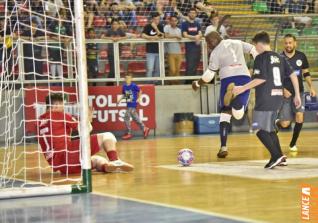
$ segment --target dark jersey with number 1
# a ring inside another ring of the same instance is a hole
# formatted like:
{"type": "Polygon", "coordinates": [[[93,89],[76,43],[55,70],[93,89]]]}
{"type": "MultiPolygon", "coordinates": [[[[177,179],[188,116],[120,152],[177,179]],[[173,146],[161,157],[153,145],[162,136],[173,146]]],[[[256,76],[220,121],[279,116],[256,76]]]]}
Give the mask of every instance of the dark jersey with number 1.
{"type": "Polygon", "coordinates": [[[292,69],[285,58],[277,53],[272,51],[266,51],[255,58],[254,67],[254,78],[258,79],[262,79],[266,81],[266,82],[256,87],[255,94],[256,101],[255,110],[258,111],[275,111],[279,110],[282,104],[283,100],[283,83],[284,79],[292,74],[292,69]]]}

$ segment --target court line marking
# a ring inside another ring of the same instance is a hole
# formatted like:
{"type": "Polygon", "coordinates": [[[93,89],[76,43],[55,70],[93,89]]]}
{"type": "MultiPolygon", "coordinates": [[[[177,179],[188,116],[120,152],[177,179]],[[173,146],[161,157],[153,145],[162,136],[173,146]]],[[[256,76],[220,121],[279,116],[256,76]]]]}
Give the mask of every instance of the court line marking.
{"type": "Polygon", "coordinates": [[[230,220],[235,220],[244,222],[249,223],[267,223],[264,221],[254,220],[249,218],[241,217],[236,216],[227,214],[223,214],[210,211],[206,211],[194,208],[193,208],[177,205],[168,204],[159,202],[143,200],[142,199],[134,198],[118,195],[116,195],[105,193],[93,191],[92,194],[119,199],[131,201],[147,204],[159,206],[169,208],[177,209],[196,213],[206,215],[213,217],[217,217],[224,218],[230,220]]]}

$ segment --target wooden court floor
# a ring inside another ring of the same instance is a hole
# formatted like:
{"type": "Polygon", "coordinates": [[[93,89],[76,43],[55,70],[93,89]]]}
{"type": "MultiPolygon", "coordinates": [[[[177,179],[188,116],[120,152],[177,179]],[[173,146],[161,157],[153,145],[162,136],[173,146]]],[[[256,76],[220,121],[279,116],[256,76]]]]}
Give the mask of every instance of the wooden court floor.
{"type": "MultiPolygon", "coordinates": [[[[128,199],[134,201],[140,201],[146,204],[159,204],[168,207],[174,207],[227,217],[250,222],[269,222],[292,223],[300,222],[301,189],[300,185],[304,183],[317,186],[318,174],[312,177],[308,171],[297,177],[292,177],[305,169],[304,165],[293,164],[293,160],[305,158],[318,158],[318,131],[302,131],[298,144],[299,152],[292,154],[288,152],[288,144],[291,136],[291,132],[283,132],[279,134],[282,147],[292,164],[285,169],[281,167],[275,170],[264,170],[265,161],[258,161],[268,159],[268,153],[253,134],[230,134],[228,144],[230,155],[224,160],[217,160],[216,155],[219,148],[219,135],[205,135],[201,136],[154,138],[144,140],[118,141],[118,148],[121,159],[134,165],[135,169],[132,173],[108,174],[93,173],[93,193],[118,198],[128,199]],[[183,148],[189,148],[193,150],[195,157],[193,167],[179,167],[177,163],[177,152],[183,148]],[[243,176],[224,175],[222,171],[217,174],[213,170],[221,170],[224,165],[240,172],[243,176]],[[198,171],[189,171],[194,167],[199,164],[204,166],[198,171]],[[270,179],[259,179],[262,174],[266,175],[270,179]],[[249,170],[250,177],[243,177],[249,170]],[[250,165],[255,169],[248,170],[250,165]],[[174,168],[163,168],[163,166],[174,167],[174,168]],[[258,166],[254,166],[254,160],[258,166]],[[208,165],[210,169],[204,169],[208,165]]],[[[29,153],[25,159],[22,155],[17,162],[16,170],[24,165],[22,161],[27,159],[27,166],[36,166],[40,163],[42,172],[40,174],[43,182],[49,182],[53,180],[58,180],[62,177],[57,173],[51,174],[50,169],[43,157],[35,153],[29,153]]],[[[27,173],[27,179],[37,181],[40,169],[31,168],[27,173]]],[[[30,152],[35,151],[37,146],[31,146],[30,152]]],[[[313,167],[317,173],[318,161],[313,167]]],[[[78,176],[69,176],[69,179],[78,179],[78,176]]]]}
{"type": "MultiPolygon", "coordinates": [[[[254,221],[294,223],[292,222],[300,222],[301,203],[300,198],[300,185],[304,183],[316,185],[318,178],[305,178],[277,180],[263,180],[257,179],[189,171],[183,167],[178,170],[163,169],[157,166],[177,164],[176,158],[178,150],[182,148],[191,148],[195,155],[195,163],[208,163],[231,162],[268,159],[268,153],[258,141],[255,135],[245,134],[230,135],[228,145],[230,153],[226,160],[217,160],[216,155],[219,145],[219,140],[217,135],[168,138],[158,138],[146,140],[119,141],[118,148],[122,159],[135,165],[135,172],[127,174],[93,174],[93,188],[96,193],[122,197],[150,202],[155,202],[170,206],[175,206],[194,209],[206,212],[216,213],[232,217],[237,217],[254,221]]],[[[318,136],[316,131],[303,131],[298,142],[299,153],[295,154],[288,153],[288,144],[291,136],[290,132],[279,133],[280,140],[283,148],[290,161],[295,158],[318,158],[318,136]]],[[[274,174],[285,170],[280,168],[279,170],[269,170],[274,174]]],[[[264,168],[262,164],[259,168],[264,168]]],[[[303,168],[299,164],[299,169],[303,168]]]]}

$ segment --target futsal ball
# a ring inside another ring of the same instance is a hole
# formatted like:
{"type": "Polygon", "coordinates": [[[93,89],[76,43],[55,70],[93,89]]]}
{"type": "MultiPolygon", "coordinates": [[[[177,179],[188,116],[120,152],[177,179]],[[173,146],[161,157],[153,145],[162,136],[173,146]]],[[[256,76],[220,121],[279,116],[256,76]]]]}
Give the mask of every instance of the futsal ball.
{"type": "Polygon", "coordinates": [[[192,150],[188,148],[183,148],[185,149],[181,149],[178,154],[178,159],[179,163],[183,166],[190,166],[192,163],[194,159],[194,156],[192,150]]]}

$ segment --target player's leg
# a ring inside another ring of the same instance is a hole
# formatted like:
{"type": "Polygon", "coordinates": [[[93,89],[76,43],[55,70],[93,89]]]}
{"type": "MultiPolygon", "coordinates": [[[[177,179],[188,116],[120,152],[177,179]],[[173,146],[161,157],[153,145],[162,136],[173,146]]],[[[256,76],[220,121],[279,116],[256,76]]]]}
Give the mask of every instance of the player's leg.
{"type": "Polygon", "coordinates": [[[266,164],[264,168],[268,168],[270,169],[282,163],[286,158],[282,153],[280,147],[279,141],[276,133],[275,132],[275,128],[274,123],[276,119],[276,112],[272,111],[254,111],[253,126],[256,131],[256,134],[259,139],[270,153],[271,157],[268,163],[266,164]]]}
{"type": "Polygon", "coordinates": [[[227,142],[227,138],[230,127],[231,117],[232,117],[231,113],[231,109],[229,106],[225,106],[224,99],[227,89],[227,88],[230,83],[227,79],[222,79],[221,82],[220,92],[220,96],[219,105],[221,109],[220,120],[220,125],[219,130],[221,146],[219,151],[217,155],[218,158],[224,158],[228,155],[227,142]]]}
{"type": "Polygon", "coordinates": [[[131,108],[131,116],[132,118],[138,125],[143,132],[144,138],[146,139],[148,137],[150,130],[148,127],[146,127],[138,115],[136,108],[131,108]]]}
{"type": "Polygon", "coordinates": [[[279,112],[278,119],[276,122],[277,124],[277,128],[286,128],[290,126],[291,122],[294,118],[294,115],[292,107],[292,103],[293,103],[291,98],[284,98],[282,107],[281,108],[279,112]]]}
{"type": "Polygon", "coordinates": [[[131,112],[131,108],[127,108],[124,118],[124,122],[127,130],[126,134],[122,136],[122,139],[127,140],[131,139],[133,137],[131,129],[131,116],[132,116],[131,112]]]}
{"type": "Polygon", "coordinates": [[[290,151],[295,152],[298,150],[296,146],[297,141],[301,131],[303,125],[304,119],[304,113],[302,112],[297,112],[296,114],[295,121],[295,125],[293,130],[293,134],[289,147],[290,151]]]}
{"type": "Polygon", "coordinates": [[[253,126],[252,128],[253,120],[253,113],[255,105],[255,90],[253,90],[250,92],[250,96],[248,105],[247,118],[248,116],[249,132],[252,133],[253,133],[253,126]]]}
{"type": "MultiPolygon", "coordinates": [[[[249,98],[250,96],[250,92],[249,90],[237,96],[233,95],[233,93],[228,91],[230,90],[228,89],[227,92],[227,94],[232,94],[232,98],[230,101],[230,105],[232,108],[232,114],[235,119],[239,120],[243,118],[248,105],[249,98]]],[[[250,82],[251,80],[250,76],[246,76],[243,75],[239,76],[234,76],[227,79],[229,79],[228,81],[232,83],[227,87],[229,88],[231,86],[242,86],[250,82]]],[[[227,98],[223,99],[226,100],[226,99],[227,98]]]]}
{"type": "Polygon", "coordinates": [[[130,164],[126,163],[119,159],[117,151],[116,146],[117,141],[115,136],[112,133],[108,132],[104,132],[106,133],[101,133],[96,135],[92,135],[91,138],[91,147],[92,155],[96,154],[102,148],[105,152],[109,160],[109,162],[104,164],[104,171],[107,172],[126,172],[131,171],[135,168],[130,164]]]}
{"type": "Polygon", "coordinates": [[[220,137],[221,147],[217,155],[218,158],[225,158],[228,154],[227,143],[227,139],[228,133],[230,129],[231,116],[230,112],[222,111],[220,115],[220,137]]]}

